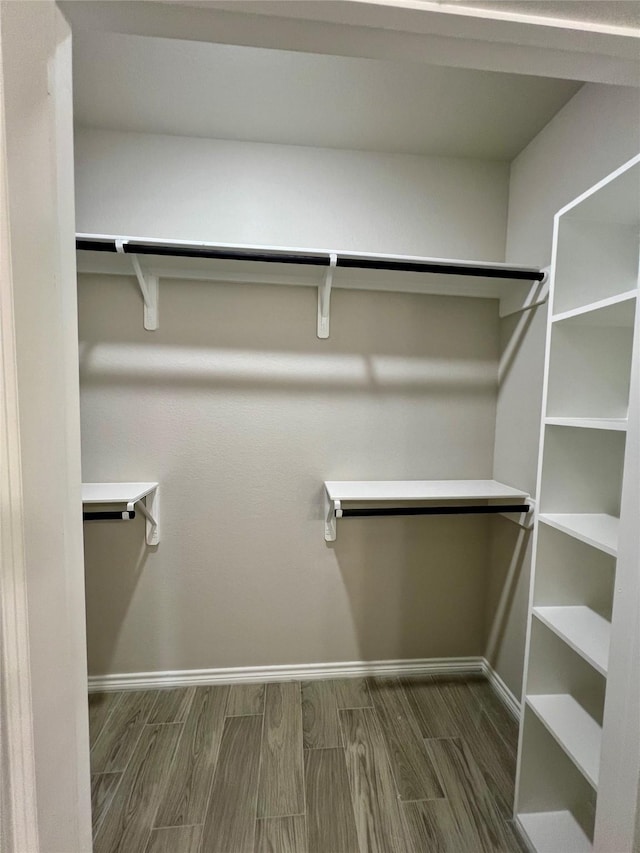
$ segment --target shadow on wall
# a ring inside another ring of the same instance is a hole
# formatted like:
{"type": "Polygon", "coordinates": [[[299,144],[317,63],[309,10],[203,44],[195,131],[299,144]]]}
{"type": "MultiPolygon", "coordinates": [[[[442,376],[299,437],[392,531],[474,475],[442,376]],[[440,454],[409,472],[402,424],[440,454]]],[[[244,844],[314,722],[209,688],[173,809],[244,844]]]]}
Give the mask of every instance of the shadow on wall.
{"type": "MultiPolygon", "coordinates": [[[[504,519],[496,518],[492,529],[491,550],[486,615],[486,643],[484,655],[494,668],[501,658],[507,677],[512,669],[520,674],[526,634],[526,621],[521,618],[522,607],[518,607],[516,621],[512,620],[516,598],[519,594],[528,600],[528,577],[523,576],[524,567],[531,548],[533,531],[524,529],[504,519]],[[525,582],[527,589],[521,588],[525,582]]],[[[519,699],[520,685],[514,683],[509,686],[519,699]]]]}
{"type": "Polygon", "coordinates": [[[121,633],[112,631],[113,624],[121,625],[125,624],[127,613],[149,560],[160,546],[148,546],[145,541],[145,521],[141,513],[137,513],[133,521],[84,522],[84,531],[86,616],[87,620],[87,643],[89,648],[100,645],[109,661],[115,656],[121,633]],[[87,554],[94,555],[87,561],[87,554]]]}
{"type": "Polygon", "coordinates": [[[161,483],[162,541],[155,554],[144,548],[143,523],[86,525],[89,666],[92,674],[355,660],[477,655],[483,653],[489,520],[478,517],[351,519],[338,522],[338,540],[332,549],[323,539],[321,483],[333,479],[406,479],[489,478],[492,470],[498,361],[498,308],[494,300],[340,291],[333,295],[331,338],[323,342],[316,338],[317,295],[309,288],[161,281],[160,329],[144,332],[140,298],[132,281],[91,276],[79,284],[83,477],[86,481],[153,480],[161,483]]]}
{"type": "Polygon", "coordinates": [[[338,519],[337,542],[326,545],[333,549],[350,604],[361,660],[372,660],[477,656],[483,654],[484,636],[484,615],[489,537],[489,520],[483,517],[433,517],[338,519]]]}

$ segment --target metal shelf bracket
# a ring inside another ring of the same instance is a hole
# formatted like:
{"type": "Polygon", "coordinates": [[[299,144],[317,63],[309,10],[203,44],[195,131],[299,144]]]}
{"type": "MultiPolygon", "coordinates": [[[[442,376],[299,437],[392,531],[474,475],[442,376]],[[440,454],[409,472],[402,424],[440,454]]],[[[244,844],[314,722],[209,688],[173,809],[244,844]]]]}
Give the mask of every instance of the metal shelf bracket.
{"type": "MultiPolygon", "coordinates": [[[[137,254],[129,254],[138,283],[144,302],[144,311],[143,320],[144,328],[150,331],[159,329],[159,276],[143,271],[137,254]]],[[[117,253],[124,254],[124,245],[126,241],[118,239],[115,242],[117,253]]]]}
{"type": "Polygon", "coordinates": [[[334,272],[337,265],[337,254],[331,252],[329,266],[325,271],[323,283],[318,286],[318,312],[317,335],[318,339],[329,339],[330,314],[330,306],[331,292],[334,272]]]}

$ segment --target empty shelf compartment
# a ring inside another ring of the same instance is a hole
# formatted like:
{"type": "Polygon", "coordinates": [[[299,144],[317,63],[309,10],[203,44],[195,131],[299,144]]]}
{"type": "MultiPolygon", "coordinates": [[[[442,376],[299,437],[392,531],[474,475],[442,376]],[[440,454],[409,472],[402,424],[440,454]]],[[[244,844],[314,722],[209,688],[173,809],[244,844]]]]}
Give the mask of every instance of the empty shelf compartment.
{"type": "Polygon", "coordinates": [[[602,513],[540,513],[538,517],[539,521],[570,535],[581,541],[615,557],[617,553],[619,521],[617,517],[602,513]]]}
{"type": "Polygon", "coordinates": [[[550,694],[527,696],[527,703],[550,733],[582,773],[593,788],[597,790],[599,770],[602,729],[574,698],[568,694],[550,694]]]}
{"type": "Polygon", "coordinates": [[[556,811],[525,813],[518,815],[518,820],[537,853],[592,853],[592,843],[572,814],[568,810],[556,811]]]}
{"type": "Polygon", "coordinates": [[[606,676],[608,665],[611,624],[588,606],[581,605],[577,606],[538,606],[533,608],[534,615],[600,673],[606,676]]]}

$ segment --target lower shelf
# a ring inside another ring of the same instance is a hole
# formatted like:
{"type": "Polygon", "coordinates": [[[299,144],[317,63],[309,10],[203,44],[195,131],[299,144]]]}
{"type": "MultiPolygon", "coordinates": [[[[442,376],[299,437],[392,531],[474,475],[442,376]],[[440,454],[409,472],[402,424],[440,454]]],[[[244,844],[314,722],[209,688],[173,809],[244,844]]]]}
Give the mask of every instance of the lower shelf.
{"type": "Polygon", "coordinates": [[[592,853],[592,844],[588,837],[573,816],[569,811],[555,811],[519,814],[517,819],[537,853],[592,853]]]}
{"type": "Polygon", "coordinates": [[[550,694],[548,695],[531,695],[526,698],[527,703],[560,746],[572,760],[593,788],[597,790],[598,782],[602,730],[598,724],[570,694],[550,694]]]}

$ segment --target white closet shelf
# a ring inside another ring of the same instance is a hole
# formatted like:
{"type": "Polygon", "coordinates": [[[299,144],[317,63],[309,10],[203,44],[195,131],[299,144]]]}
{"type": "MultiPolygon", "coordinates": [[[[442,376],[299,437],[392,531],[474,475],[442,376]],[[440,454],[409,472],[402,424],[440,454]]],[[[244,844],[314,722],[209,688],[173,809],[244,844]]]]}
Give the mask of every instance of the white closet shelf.
{"type": "Polygon", "coordinates": [[[528,493],[493,480],[410,480],[406,481],[328,481],[324,484],[331,500],[358,501],[385,501],[495,499],[528,499],[528,493]]]}
{"type": "Polygon", "coordinates": [[[545,424],[553,426],[564,426],[568,427],[601,430],[626,431],[628,422],[627,418],[599,418],[577,417],[558,417],[554,416],[545,418],[545,424]]]}
{"type": "Polygon", "coordinates": [[[83,508],[105,505],[125,505],[127,509],[117,512],[97,512],[90,509],[86,510],[83,515],[85,521],[114,520],[132,520],[135,516],[136,506],[140,509],[146,520],[146,528],[145,537],[148,545],[157,545],[160,539],[159,530],[159,499],[158,494],[159,486],[158,482],[100,482],[100,483],[82,483],[82,498],[83,508]]]}
{"type": "Polygon", "coordinates": [[[503,299],[515,299],[516,307],[509,303],[510,310],[502,315],[535,309],[546,300],[543,291],[547,276],[537,268],[493,262],[331,250],[183,241],[84,233],[76,235],[78,272],[136,276],[145,304],[145,329],[158,329],[158,278],[189,279],[235,283],[307,285],[318,288],[318,338],[329,337],[330,299],[332,288],[341,288],[503,299]]]}
{"type": "Polygon", "coordinates": [[[533,608],[533,614],[601,674],[606,676],[608,666],[611,624],[589,607],[581,605],[574,606],[537,606],[533,608]]]}
{"type": "Polygon", "coordinates": [[[522,526],[530,527],[523,521],[533,508],[533,502],[526,491],[519,490],[494,480],[433,480],[429,481],[410,480],[406,481],[328,481],[324,482],[325,502],[325,540],[334,541],[336,537],[336,519],[350,516],[444,514],[460,514],[468,512],[487,513],[516,513],[522,526]],[[366,503],[368,508],[343,508],[343,502],[366,503]],[[499,504],[474,503],[471,507],[459,504],[467,501],[499,501],[499,504]],[[421,506],[405,506],[413,502],[420,502],[421,506]],[[381,506],[395,503],[403,507],[381,506]],[[437,502],[445,506],[433,506],[437,502]]]}
{"type": "Polygon", "coordinates": [[[637,290],[632,290],[553,315],[551,323],[558,323],[570,321],[576,324],[611,327],[626,327],[633,326],[635,305],[637,300],[637,290]]]}
{"type": "Polygon", "coordinates": [[[593,849],[592,843],[580,825],[569,811],[550,811],[546,812],[524,813],[518,814],[518,820],[537,853],[590,853],[593,849]]]}
{"type": "Polygon", "coordinates": [[[527,704],[595,790],[597,791],[602,730],[598,724],[570,694],[550,694],[548,695],[531,695],[526,697],[527,704]]]}
{"type": "Polygon", "coordinates": [[[579,514],[557,513],[539,513],[537,518],[540,522],[559,530],[581,541],[615,557],[617,553],[619,521],[617,517],[606,514],[583,513],[579,514]]]}

